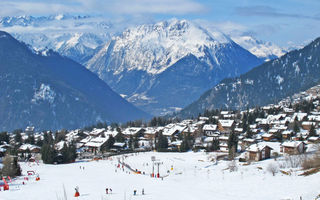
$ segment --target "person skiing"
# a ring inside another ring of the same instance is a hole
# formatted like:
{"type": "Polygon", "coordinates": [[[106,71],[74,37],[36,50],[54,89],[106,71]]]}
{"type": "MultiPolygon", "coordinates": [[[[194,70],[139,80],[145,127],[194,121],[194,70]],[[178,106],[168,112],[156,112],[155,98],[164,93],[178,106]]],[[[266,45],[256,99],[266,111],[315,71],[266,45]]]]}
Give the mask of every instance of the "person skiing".
{"type": "Polygon", "coordinates": [[[106,188],[106,194],[108,194],[108,188],[106,188]]]}
{"type": "Polygon", "coordinates": [[[79,187],[77,186],[76,185],[75,191],[75,195],[73,196],[78,197],[80,196],[79,190],[79,187]]]}
{"type": "Polygon", "coordinates": [[[112,194],[112,190],[113,189],[109,188],[110,192],[110,194],[112,194]]]}
{"type": "Polygon", "coordinates": [[[144,187],[142,190],[142,195],[144,195],[144,187]]]}
{"type": "Polygon", "coordinates": [[[136,192],[138,191],[134,190],[134,195],[136,195],[136,192]]]}

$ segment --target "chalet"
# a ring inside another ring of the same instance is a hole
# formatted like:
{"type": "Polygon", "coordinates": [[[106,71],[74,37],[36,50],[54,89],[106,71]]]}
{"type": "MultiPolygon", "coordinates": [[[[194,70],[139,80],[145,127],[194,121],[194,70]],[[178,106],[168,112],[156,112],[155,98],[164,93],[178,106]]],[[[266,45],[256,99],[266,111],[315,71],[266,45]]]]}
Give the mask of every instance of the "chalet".
{"type": "Polygon", "coordinates": [[[103,128],[99,129],[95,128],[88,134],[91,136],[97,137],[102,135],[104,133],[105,129],[106,128],[103,128]]]}
{"type": "Polygon", "coordinates": [[[182,142],[183,141],[172,141],[174,142],[170,142],[169,145],[169,149],[170,149],[173,150],[171,149],[179,150],[180,150],[180,149],[182,142]]]}
{"type": "Polygon", "coordinates": [[[207,124],[203,126],[203,132],[205,136],[211,136],[215,135],[215,134],[217,130],[217,125],[213,124],[207,124]]]}
{"type": "Polygon", "coordinates": [[[248,160],[260,161],[261,160],[267,159],[271,157],[271,152],[272,148],[267,145],[259,143],[260,144],[252,144],[248,149],[248,160]]]}
{"type": "Polygon", "coordinates": [[[228,151],[228,140],[229,138],[225,136],[220,136],[219,139],[219,146],[221,151],[228,151]]]}
{"type": "Polygon", "coordinates": [[[234,131],[236,134],[240,134],[243,133],[243,128],[235,128],[234,131]]]}
{"type": "Polygon", "coordinates": [[[286,130],[282,132],[282,137],[285,141],[286,140],[291,138],[293,134],[293,132],[289,130],[286,130]]]}
{"type": "Polygon", "coordinates": [[[316,136],[312,136],[314,137],[309,137],[308,140],[309,143],[311,143],[315,144],[320,143],[320,138],[316,136]]]}
{"type": "Polygon", "coordinates": [[[307,121],[303,121],[302,123],[302,127],[304,130],[308,130],[309,131],[310,130],[312,125],[315,126],[316,126],[316,123],[314,122],[307,121]]]}
{"type": "Polygon", "coordinates": [[[184,131],[186,128],[187,130],[187,126],[183,124],[170,124],[166,126],[165,126],[163,130],[162,129],[162,133],[163,135],[168,137],[169,139],[176,135],[178,135],[184,131]]]}
{"type": "Polygon", "coordinates": [[[286,107],[283,109],[286,114],[291,115],[294,113],[294,109],[290,108],[286,108],[286,107]]]}
{"type": "Polygon", "coordinates": [[[34,133],[34,131],[35,127],[31,126],[27,126],[25,130],[25,133],[29,135],[34,133]]]}
{"type": "Polygon", "coordinates": [[[128,139],[131,136],[137,135],[139,136],[143,136],[143,135],[145,131],[145,129],[140,127],[128,127],[130,128],[126,128],[123,132],[123,133],[128,139]]]}
{"type": "Polygon", "coordinates": [[[218,129],[221,133],[225,134],[229,134],[230,133],[234,130],[235,126],[235,121],[233,120],[218,120],[218,129]]]}
{"type": "Polygon", "coordinates": [[[160,128],[146,127],[148,128],[145,128],[144,136],[146,139],[153,140],[158,132],[162,129],[162,127],[160,128]]]}
{"type": "Polygon", "coordinates": [[[101,152],[102,148],[103,145],[107,142],[108,138],[109,137],[97,137],[92,139],[83,146],[87,147],[89,152],[96,154],[100,152],[101,152]]]}
{"type": "Polygon", "coordinates": [[[111,150],[115,151],[116,152],[120,151],[121,150],[125,149],[126,145],[126,143],[123,143],[117,142],[113,144],[113,148],[111,150]]]}
{"type": "Polygon", "coordinates": [[[35,145],[28,144],[24,144],[22,145],[18,148],[18,152],[27,152],[25,151],[30,150],[31,153],[40,153],[41,148],[35,145]]]}
{"type": "Polygon", "coordinates": [[[302,141],[287,141],[289,142],[285,142],[281,144],[281,152],[283,152],[283,153],[292,155],[293,154],[300,154],[305,152],[306,148],[306,146],[304,142],[302,141]]]}
{"type": "Polygon", "coordinates": [[[242,140],[242,144],[246,146],[251,146],[251,145],[256,143],[256,140],[251,138],[246,138],[242,140]]]}
{"type": "Polygon", "coordinates": [[[138,142],[139,147],[142,149],[151,149],[152,148],[152,144],[150,140],[147,140],[143,138],[140,138],[138,142]]]}
{"type": "Polygon", "coordinates": [[[274,137],[274,135],[270,133],[265,133],[261,135],[262,139],[265,141],[271,141],[274,137]]]}

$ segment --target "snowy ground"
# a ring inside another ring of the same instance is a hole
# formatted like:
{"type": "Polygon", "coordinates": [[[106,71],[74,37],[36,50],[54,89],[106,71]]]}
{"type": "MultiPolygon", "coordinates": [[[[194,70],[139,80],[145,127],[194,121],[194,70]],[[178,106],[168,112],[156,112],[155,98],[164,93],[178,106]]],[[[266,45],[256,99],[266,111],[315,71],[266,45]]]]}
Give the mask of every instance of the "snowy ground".
{"type": "Polygon", "coordinates": [[[238,170],[234,172],[227,171],[229,161],[218,161],[218,163],[212,162],[213,154],[199,153],[187,152],[189,153],[155,153],[151,153],[130,154],[127,158],[121,157],[115,157],[111,160],[84,162],[62,165],[29,165],[25,163],[21,163],[24,173],[29,170],[33,170],[40,175],[41,181],[35,181],[33,176],[25,185],[21,185],[23,179],[14,181],[10,187],[10,191],[0,192],[0,200],[15,200],[19,199],[30,200],[53,200],[64,199],[64,187],[67,199],[77,199],[74,196],[74,187],[79,186],[80,195],[79,199],[97,200],[101,199],[108,200],[141,199],[146,200],[181,199],[186,200],[209,199],[234,200],[249,199],[259,200],[294,199],[314,199],[320,192],[319,187],[320,173],[306,177],[298,176],[301,172],[294,169],[291,176],[284,175],[278,172],[274,177],[266,169],[270,162],[276,162],[272,159],[246,166],[241,166],[237,162],[238,170]],[[155,156],[158,161],[163,163],[160,167],[160,176],[166,176],[162,179],[152,178],[149,175],[152,170],[151,156],[155,156]],[[118,158],[133,168],[145,173],[146,175],[133,173],[126,169],[117,168],[118,158]],[[112,188],[113,194],[105,194],[105,187],[112,188]],[[137,189],[137,196],[133,196],[133,190],[137,189]],[[145,192],[145,195],[141,195],[142,188],[145,192]],[[81,165],[85,169],[80,169],[81,165]]]}

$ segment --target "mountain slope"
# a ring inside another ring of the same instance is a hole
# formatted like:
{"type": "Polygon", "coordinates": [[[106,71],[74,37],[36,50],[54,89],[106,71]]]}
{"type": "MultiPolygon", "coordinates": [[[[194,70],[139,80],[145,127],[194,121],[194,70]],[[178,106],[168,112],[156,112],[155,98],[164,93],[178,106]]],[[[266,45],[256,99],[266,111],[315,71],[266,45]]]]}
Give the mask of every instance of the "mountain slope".
{"type": "Polygon", "coordinates": [[[237,78],[225,79],[213,88],[203,94],[199,99],[182,110],[179,115],[184,116],[196,115],[206,109],[224,108],[241,109],[248,107],[265,105],[270,103],[274,103],[283,98],[292,95],[297,92],[305,90],[319,83],[320,81],[320,57],[320,38],[318,38],[302,49],[292,51],[277,59],[265,63],[260,66],[253,69],[237,78]]]}
{"type": "Polygon", "coordinates": [[[201,27],[185,20],[178,20],[174,19],[155,24],[139,26],[135,28],[129,29],[120,36],[114,38],[99,51],[92,59],[88,61],[87,68],[99,75],[100,78],[105,81],[117,92],[123,95],[128,100],[140,108],[156,115],[162,114],[187,105],[199,97],[200,94],[214,85],[226,77],[233,77],[241,74],[262,63],[262,61],[235,43],[230,38],[219,32],[210,33],[201,27]]]}
{"type": "Polygon", "coordinates": [[[114,92],[102,81],[95,75],[84,67],[77,63],[52,51],[42,52],[44,56],[35,54],[25,45],[17,41],[10,34],[0,31],[0,98],[0,130],[11,130],[17,128],[23,128],[28,125],[33,125],[40,129],[46,129],[77,128],[94,123],[98,121],[124,121],[149,117],[148,115],[133,106],[114,92]]]}

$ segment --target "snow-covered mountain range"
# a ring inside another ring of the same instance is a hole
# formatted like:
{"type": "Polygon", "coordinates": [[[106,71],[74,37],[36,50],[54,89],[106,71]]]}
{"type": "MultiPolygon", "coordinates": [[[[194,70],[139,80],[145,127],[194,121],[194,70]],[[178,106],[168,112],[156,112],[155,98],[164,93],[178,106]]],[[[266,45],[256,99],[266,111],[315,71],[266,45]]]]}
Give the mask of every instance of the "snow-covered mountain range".
{"type": "Polygon", "coordinates": [[[94,54],[96,49],[101,45],[107,42],[111,37],[114,30],[112,24],[106,21],[88,16],[75,16],[58,14],[60,15],[56,15],[39,17],[28,16],[6,17],[0,18],[0,28],[12,34],[15,38],[28,44],[37,50],[51,49],[80,63],[83,64],[94,54]]]}
{"type": "Polygon", "coordinates": [[[99,75],[99,77],[105,81],[117,92],[123,95],[131,102],[143,109],[154,114],[158,115],[171,109],[181,108],[196,99],[203,92],[217,83],[224,78],[236,76],[246,72],[255,66],[262,63],[262,61],[234,42],[229,37],[218,31],[210,32],[196,24],[185,20],[172,19],[154,24],[142,25],[134,28],[128,29],[119,36],[115,37],[103,47],[92,59],[88,61],[87,68],[99,75]]]}
{"type": "Polygon", "coordinates": [[[132,27],[123,32],[119,27],[104,18],[88,16],[59,15],[37,17],[29,16],[7,17],[0,17],[0,28],[10,33],[17,39],[26,43],[37,51],[51,49],[84,65],[97,74],[117,92],[128,100],[146,111],[157,115],[178,110],[198,98],[203,92],[216,84],[223,78],[236,76],[245,72],[264,61],[272,59],[282,55],[285,51],[276,45],[257,40],[250,36],[227,36],[223,33],[216,30],[208,30],[198,25],[188,21],[174,19],[153,24],[148,24],[132,27]]]}
{"type": "Polygon", "coordinates": [[[266,42],[259,40],[258,40],[251,36],[243,35],[241,36],[231,36],[232,40],[258,57],[263,59],[267,61],[277,58],[283,55],[288,52],[285,49],[280,47],[275,44],[270,42],[266,42]]]}

